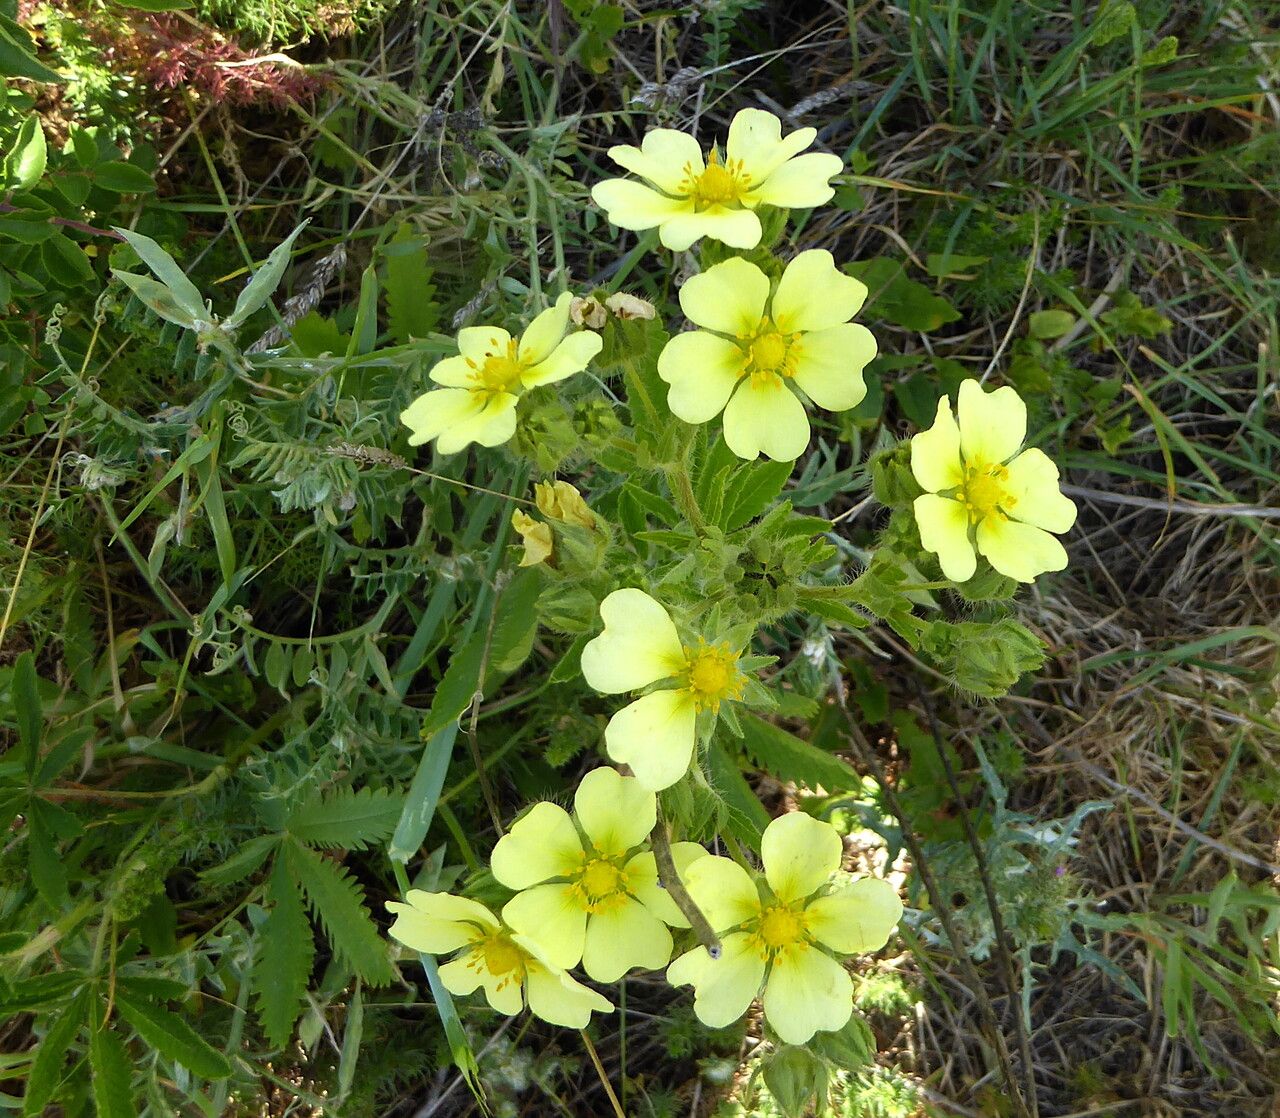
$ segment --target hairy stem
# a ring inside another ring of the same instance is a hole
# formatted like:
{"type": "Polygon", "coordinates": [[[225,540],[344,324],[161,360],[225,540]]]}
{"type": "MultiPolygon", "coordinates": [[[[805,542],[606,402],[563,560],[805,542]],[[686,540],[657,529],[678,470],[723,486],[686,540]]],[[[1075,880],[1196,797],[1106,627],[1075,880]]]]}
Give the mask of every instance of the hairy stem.
{"type": "Polygon", "coordinates": [[[721,944],[710,924],[690,895],[680,878],[675,866],[665,822],[660,816],[650,836],[651,845],[655,858],[659,880],[687,920],[702,944],[713,959],[721,955],[721,944]]]}

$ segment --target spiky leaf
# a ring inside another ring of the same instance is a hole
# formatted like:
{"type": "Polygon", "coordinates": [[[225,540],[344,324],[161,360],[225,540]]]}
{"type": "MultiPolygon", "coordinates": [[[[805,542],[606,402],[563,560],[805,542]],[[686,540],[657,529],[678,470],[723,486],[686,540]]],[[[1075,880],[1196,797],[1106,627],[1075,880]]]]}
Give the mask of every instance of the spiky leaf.
{"type": "Polygon", "coordinates": [[[145,999],[128,992],[122,985],[116,992],[116,1006],[120,1014],[137,1032],[146,1043],[164,1056],[183,1066],[196,1075],[209,1079],[221,1079],[230,1076],[232,1068],[225,1055],[206,1042],[181,1018],[168,1010],[145,999]]]}
{"type": "Polygon", "coordinates": [[[323,797],[317,792],[300,804],[289,817],[287,831],[302,842],[326,848],[363,849],[388,837],[395,827],[403,806],[403,797],[383,788],[366,787],[359,790],[341,788],[323,797]]]}
{"type": "Polygon", "coordinates": [[[301,1008],[314,958],[314,939],[297,886],[291,877],[283,859],[278,858],[268,888],[267,899],[272,906],[261,932],[261,950],[254,972],[254,982],[263,1030],[274,1045],[280,1047],[287,1043],[301,1008]]]}
{"type": "Polygon", "coordinates": [[[104,1025],[91,1033],[89,1053],[93,1097],[98,1118],[135,1118],[136,1114],[131,1087],[131,1066],[126,1049],[118,1034],[104,1025]]]}

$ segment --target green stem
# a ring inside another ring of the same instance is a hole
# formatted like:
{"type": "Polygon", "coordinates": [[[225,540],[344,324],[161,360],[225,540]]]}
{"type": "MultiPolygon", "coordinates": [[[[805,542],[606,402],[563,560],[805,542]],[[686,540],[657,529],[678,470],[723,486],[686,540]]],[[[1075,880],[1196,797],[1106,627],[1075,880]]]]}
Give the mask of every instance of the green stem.
{"type": "Polygon", "coordinates": [[[697,535],[706,535],[707,525],[694,493],[688,469],[686,449],[680,456],[666,471],[668,483],[674,498],[681,512],[697,535]]]}

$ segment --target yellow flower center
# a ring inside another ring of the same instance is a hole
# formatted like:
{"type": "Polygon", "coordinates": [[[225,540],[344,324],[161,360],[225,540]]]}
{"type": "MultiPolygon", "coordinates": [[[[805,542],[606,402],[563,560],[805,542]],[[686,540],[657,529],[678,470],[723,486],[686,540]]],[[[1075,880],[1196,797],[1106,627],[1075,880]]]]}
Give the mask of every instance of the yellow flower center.
{"type": "Polygon", "coordinates": [[[750,937],[751,944],[766,960],[808,941],[807,922],[803,911],[797,911],[780,904],[776,904],[763,910],[750,937]]]}
{"type": "Polygon", "coordinates": [[[780,371],[787,357],[788,345],[787,341],[781,334],[771,331],[756,338],[750,345],[749,354],[751,362],[756,369],[769,372],[780,371]]]}
{"type": "Polygon", "coordinates": [[[628,898],[628,881],[626,873],[615,862],[602,858],[594,858],[585,862],[573,887],[574,893],[589,914],[619,908],[628,898]]]}
{"type": "Polygon", "coordinates": [[[687,675],[687,686],[697,709],[717,712],[722,701],[738,699],[742,691],[744,679],[737,667],[738,657],[724,644],[712,646],[701,644],[694,650],[686,649],[687,675]]]}
{"type": "Polygon", "coordinates": [[[966,466],[964,473],[964,479],[958,497],[968,510],[971,520],[975,523],[992,514],[1007,511],[1016,504],[1016,499],[1007,488],[1008,471],[1005,466],[997,464],[989,466],[966,466]]]}
{"type": "Polygon", "coordinates": [[[472,376],[482,390],[493,392],[507,392],[517,385],[524,368],[518,357],[518,342],[514,339],[509,340],[504,349],[496,337],[490,340],[492,349],[486,356],[482,364],[477,368],[475,361],[467,360],[475,371],[472,376]]]}
{"type": "Polygon", "coordinates": [[[468,965],[470,969],[487,973],[497,980],[499,989],[513,983],[522,983],[525,976],[526,953],[512,941],[506,932],[495,931],[474,943],[468,965]]]}
{"type": "Polygon", "coordinates": [[[748,190],[750,183],[749,177],[745,175],[740,161],[732,161],[726,164],[721,164],[718,150],[713,149],[709,154],[705,168],[701,173],[694,175],[690,167],[686,165],[686,177],[684,185],[687,194],[692,197],[696,209],[701,210],[715,206],[740,205],[742,195],[748,190]]]}

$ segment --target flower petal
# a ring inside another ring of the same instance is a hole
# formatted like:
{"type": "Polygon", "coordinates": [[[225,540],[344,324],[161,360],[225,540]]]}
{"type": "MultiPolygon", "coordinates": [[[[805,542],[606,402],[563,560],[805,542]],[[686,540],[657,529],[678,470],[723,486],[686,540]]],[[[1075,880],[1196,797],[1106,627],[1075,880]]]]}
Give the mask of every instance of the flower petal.
{"type": "Polygon", "coordinates": [[[526,980],[529,1010],[536,1016],[552,1024],[565,1028],[582,1029],[589,1023],[592,1012],[609,1013],[615,1008],[603,995],[583,985],[559,968],[551,968],[532,960],[527,966],[526,980]]]}
{"type": "Polygon", "coordinates": [[[685,133],[670,129],[658,128],[646,132],[639,148],[628,145],[620,145],[609,148],[608,156],[627,170],[641,176],[668,194],[679,195],[687,178],[701,174],[705,167],[701,147],[695,138],[685,133]]]}
{"type": "Polygon", "coordinates": [[[923,548],[937,555],[943,574],[954,583],[966,582],[976,571],[976,555],[969,537],[969,517],[967,509],[957,501],[929,493],[916,498],[912,504],[923,548]]]}
{"type": "Polygon", "coordinates": [[[1014,502],[1005,509],[1015,519],[1042,529],[1059,534],[1069,531],[1075,523],[1077,512],[1075,504],[1060,491],[1058,468],[1044,452],[1035,447],[1024,451],[1007,464],[1008,474],[1005,485],[1014,502]]]}
{"type": "Polygon", "coordinates": [[[432,381],[443,386],[458,388],[469,388],[475,385],[475,366],[467,357],[455,356],[441,360],[433,367],[428,375],[432,381]]]}
{"type": "Polygon", "coordinates": [[[568,335],[542,362],[527,369],[520,375],[521,383],[526,389],[559,381],[585,369],[589,363],[601,350],[603,343],[600,335],[587,329],[568,335]]]}
{"type": "MultiPolygon", "coordinates": [[[[441,432],[437,439],[437,449],[442,454],[450,454],[458,452],[473,442],[485,447],[497,446],[509,441],[514,434],[517,422],[517,396],[507,393],[489,396],[481,412],[471,418],[441,432]]],[[[441,392],[454,390],[441,388],[441,392]]]]}
{"type": "Polygon", "coordinates": [[[523,983],[512,980],[511,976],[493,977],[482,971],[481,977],[488,1003],[494,1010],[508,1016],[514,1016],[524,1008],[523,983]]]}
{"type": "Polygon", "coordinates": [[[485,396],[481,393],[471,391],[464,388],[443,388],[427,392],[413,400],[400,414],[400,421],[411,430],[409,444],[415,447],[437,437],[444,431],[470,421],[482,413],[485,407],[485,396]]]}
{"type": "Polygon", "coordinates": [[[977,380],[971,379],[961,383],[958,395],[957,414],[962,452],[967,466],[1003,463],[1017,453],[1025,438],[1027,421],[1025,404],[1013,388],[1006,386],[989,393],[985,392],[977,380]]]}
{"type": "Polygon", "coordinates": [[[638,901],[629,899],[618,907],[593,914],[588,921],[582,960],[583,969],[594,981],[614,983],[633,967],[655,970],[665,966],[670,959],[673,943],[671,935],[665,924],[638,901]]]}
{"type": "Polygon", "coordinates": [[[770,287],[768,278],[759,267],[739,257],[732,257],[687,280],[680,289],[679,299],[682,310],[690,321],[707,329],[734,336],[750,336],[758,329],[763,318],[770,287]]]}
{"type": "MultiPolygon", "coordinates": [[[[659,882],[655,856],[650,852],[646,851],[635,855],[626,865],[627,886],[630,892],[664,922],[674,927],[686,928],[690,925],[669,892],[659,882]]],[[[696,860],[709,856],[700,844],[689,842],[672,843],[672,855],[678,876],[684,882],[689,866],[696,860]]]]}
{"type": "Polygon", "coordinates": [[[725,1027],[741,1018],[757,995],[764,973],[765,961],[750,944],[746,934],[736,933],[723,938],[721,956],[717,959],[711,959],[705,947],[700,946],[676,959],[667,970],[667,980],[672,986],[691,985],[695,987],[695,1014],[705,1024],[714,1028],[725,1027]]]}
{"type": "Polygon", "coordinates": [[[609,858],[620,857],[645,841],[656,823],[656,798],[653,792],[645,789],[635,778],[625,777],[613,768],[599,767],[586,774],[579,783],[574,799],[574,807],[578,822],[598,854],[609,858]]]}
{"type": "Polygon", "coordinates": [[[593,200],[606,211],[609,221],[620,228],[631,230],[644,230],[660,226],[682,215],[693,214],[693,202],[687,199],[671,199],[641,183],[625,179],[609,179],[597,183],[591,193],[593,200]]]}
{"type": "Polygon", "coordinates": [[[761,853],[766,879],[777,898],[786,905],[810,895],[823,886],[840,866],[843,850],[842,839],[833,826],[801,812],[794,812],[775,819],[765,830],[762,838],[761,853]]]}
{"type": "Polygon", "coordinates": [[[684,251],[700,238],[709,237],[733,248],[750,249],[757,246],[762,236],[762,227],[756,214],[748,209],[730,209],[720,205],[702,211],[682,213],[664,220],[659,229],[659,240],[666,247],[674,251],[684,251]]]}
{"type": "Polygon", "coordinates": [[[998,572],[1022,582],[1032,583],[1039,574],[1066,569],[1068,561],[1067,553],[1056,537],[1037,527],[994,514],[986,517],[978,524],[976,536],[978,550],[998,572]]]}
{"type": "Polygon", "coordinates": [[[870,331],[858,324],[847,323],[804,334],[792,347],[795,359],[793,380],[815,404],[830,411],[839,412],[855,407],[864,399],[867,389],[861,370],[876,356],[877,343],[870,331]]]}
{"type": "Polygon", "coordinates": [[[566,968],[577,965],[582,956],[588,913],[571,885],[558,883],[536,886],[518,893],[503,908],[503,919],[516,933],[535,939],[547,961],[556,966],[566,968]]]}
{"type": "Polygon", "coordinates": [[[555,878],[568,876],[581,866],[584,853],[577,831],[568,813],[558,805],[546,801],[537,803],[514,823],[510,830],[495,845],[490,860],[491,870],[498,881],[509,888],[519,890],[555,878]]]}
{"type": "Polygon", "coordinates": [[[763,1003],[767,1020],[782,1040],[791,1044],[806,1044],[816,1031],[838,1031],[848,1022],[853,1010],[853,985],[849,975],[837,962],[818,949],[808,946],[802,946],[780,955],[774,962],[765,987],[763,1003]]]}
{"type": "Polygon", "coordinates": [[[467,951],[451,961],[439,967],[439,975],[445,988],[452,994],[461,997],[469,995],[482,985],[484,979],[479,967],[469,965],[472,959],[472,951],[467,951]]]}
{"type": "Polygon", "coordinates": [[[725,441],[736,456],[749,460],[755,459],[762,453],[777,461],[794,461],[804,452],[810,440],[810,427],[803,404],[777,374],[755,374],[744,379],[726,405],[723,421],[725,441]]]}
{"type": "Polygon", "coordinates": [[[688,690],[658,690],[635,701],[614,714],[604,731],[608,755],[616,763],[629,765],[641,785],[655,793],[676,783],[688,770],[693,756],[696,736],[696,709],[688,690]]]}
{"type": "Polygon", "coordinates": [[[537,315],[519,338],[517,355],[523,365],[532,366],[544,361],[560,343],[568,327],[570,307],[573,297],[571,293],[565,292],[559,296],[554,304],[537,315]]]}
{"type": "Polygon", "coordinates": [[[836,266],[832,254],[825,249],[802,251],[787,264],[774,295],[770,315],[780,331],[787,333],[802,331],[820,331],[849,321],[864,304],[868,291],[861,281],[840,271],[836,266]]]}
{"type": "Polygon", "coordinates": [[[884,879],[866,877],[808,904],[805,911],[807,930],[825,945],[842,954],[859,954],[883,947],[902,916],[903,906],[896,890],[884,879]]]}
{"type": "MultiPolygon", "coordinates": [[[[482,931],[475,920],[463,920],[446,917],[421,907],[417,904],[389,901],[385,907],[396,917],[388,931],[390,937],[413,950],[429,954],[442,954],[454,951],[470,943],[481,935],[482,931]]],[[[494,918],[484,910],[490,921],[494,918]]]]}
{"type": "Polygon", "coordinates": [[[817,130],[811,127],[795,130],[783,138],[781,134],[781,121],[776,115],[760,109],[748,108],[739,111],[731,122],[725,149],[726,161],[740,162],[753,185],[757,186],[789,159],[809,146],[817,136],[817,130]]]}
{"type": "Polygon", "coordinates": [[[746,204],[765,204],[792,209],[809,208],[825,204],[834,196],[834,189],[828,181],[843,170],[843,161],[835,154],[815,152],[801,155],[788,161],[779,167],[761,184],[743,198],[746,204]]]}
{"type": "Polygon", "coordinates": [[[934,425],[912,437],[910,453],[912,473],[925,491],[935,493],[959,487],[963,480],[963,464],[960,454],[960,432],[953,415],[949,398],[943,396],[938,402],[934,425]]]}
{"type": "Polygon", "coordinates": [[[671,386],[667,401],[673,414],[688,423],[694,424],[706,422],[722,411],[744,370],[745,356],[737,344],[707,332],[696,330],[675,335],[667,343],[659,356],[657,368],[660,377],[671,386]]]}
{"type": "Polygon", "coordinates": [[[506,355],[511,338],[509,332],[499,327],[487,326],[462,327],[457,336],[457,343],[461,356],[482,364],[488,355],[506,355]]]}
{"type": "Polygon", "coordinates": [[[759,915],[761,907],[757,886],[748,872],[731,859],[714,854],[696,859],[681,876],[692,898],[717,933],[733,928],[759,915]]]}
{"type": "Polygon", "coordinates": [[[589,686],[603,694],[615,694],[638,689],[663,678],[677,674],[685,668],[685,657],[675,626],[665,608],[646,593],[636,588],[626,588],[611,592],[599,606],[605,630],[586,644],[581,655],[581,671],[589,686]]]}

